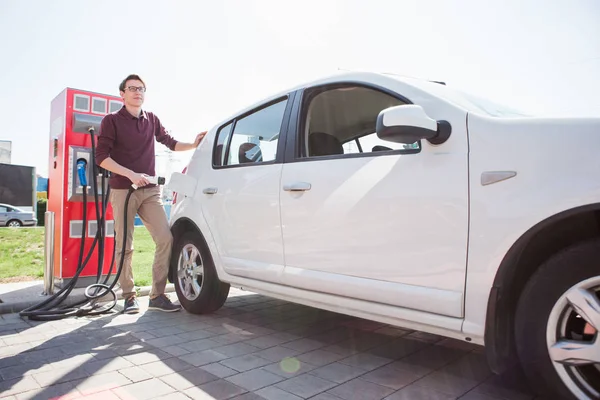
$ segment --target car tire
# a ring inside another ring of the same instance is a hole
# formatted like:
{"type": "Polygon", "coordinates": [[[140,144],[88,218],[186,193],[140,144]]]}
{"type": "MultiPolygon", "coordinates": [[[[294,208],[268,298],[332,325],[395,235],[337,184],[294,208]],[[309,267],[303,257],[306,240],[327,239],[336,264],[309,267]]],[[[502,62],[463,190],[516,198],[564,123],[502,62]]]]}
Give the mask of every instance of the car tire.
{"type": "Polygon", "coordinates": [[[203,237],[197,232],[188,231],[175,241],[172,252],[171,265],[173,269],[173,278],[175,289],[179,302],[186,311],[195,314],[204,314],[211,313],[219,309],[225,302],[229,293],[230,285],[219,280],[210,251],[203,237]],[[185,260],[186,253],[190,262],[185,260]]]}
{"type": "Polygon", "coordinates": [[[24,225],[18,220],[11,220],[7,222],[6,226],[9,227],[21,227],[24,225]]]}
{"type": "MultiPolygon", "coordinates": [[[[555,361],[573,357],[586,358],[590,353],[581,353],[574,354],[573,345],[597,350],[600,345],[600,328],[599,324],[600,318],[600,240],[596,239],[591,241],[575,245],[553,256],[542,265],[528,281],[519,299],[515,319],[515,335],[517,351],[522,367],[532,386],[539,394],[554,399],[600,399],[600,364],[592,364],[575,366],[555,361]],[[569,347],[557,347],[559,340],[569,340],[569,347]],[[595,322],[586,325],[586,320],[591,320],[595,322]],[[584,308],[575,311],[581,304],[584,308]]],[[[589,357],[595,361],[597,354],[589,357]]]]}

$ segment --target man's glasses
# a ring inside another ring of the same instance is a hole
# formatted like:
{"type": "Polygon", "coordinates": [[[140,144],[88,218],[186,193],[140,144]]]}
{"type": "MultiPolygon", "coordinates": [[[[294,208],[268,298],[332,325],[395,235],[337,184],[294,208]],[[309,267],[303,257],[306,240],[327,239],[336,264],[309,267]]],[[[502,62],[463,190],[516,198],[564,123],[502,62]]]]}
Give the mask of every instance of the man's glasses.
{"type": "Polygon", "coordinates": [[[129,86],[128,85],[127,90],[131,92],[135,92],[137,91],[142,92],[142,93],[146,91],[146,88],[144,87],[129,86]]]}

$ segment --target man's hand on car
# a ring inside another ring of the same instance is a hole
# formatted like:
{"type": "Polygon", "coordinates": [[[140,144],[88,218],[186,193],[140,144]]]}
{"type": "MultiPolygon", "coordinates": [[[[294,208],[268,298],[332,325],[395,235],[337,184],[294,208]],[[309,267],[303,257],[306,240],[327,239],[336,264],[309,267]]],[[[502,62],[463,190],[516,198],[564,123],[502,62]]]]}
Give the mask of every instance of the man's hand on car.
{"type": "Polygon", "coordinates": [[[199,133],[196,137],[196,138],[194,142],[194,147],[198,147],[201,142],[207,133],[206,131],[199,133]]]}

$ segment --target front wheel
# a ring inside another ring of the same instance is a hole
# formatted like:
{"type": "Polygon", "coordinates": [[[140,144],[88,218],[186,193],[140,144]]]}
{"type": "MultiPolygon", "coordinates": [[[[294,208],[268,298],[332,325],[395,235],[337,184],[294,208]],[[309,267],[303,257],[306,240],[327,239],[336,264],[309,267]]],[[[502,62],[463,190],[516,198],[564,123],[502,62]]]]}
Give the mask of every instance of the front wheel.
{"type": "Polygon", "coordinates": [[[594,240],[589,242],[578,244],[552,257],[531,277],[520,298],[516,313],[515,330],[517,349],[524,371],[537,391],[552,398],[577,399],[600,399],[600,240],[594,240]]]}
{"type": "Polygon", "coordinates": [[[172,268],[174,268],[174,285],[178,299],[185,310],[194,314],[204,314],[214,312],[224,304],[229,294],[230,285],[222,282],[218,278],[210,252],[201,235],[196,232],[186,232],[175,242],[172,254],[172,268]]]}
{"type": "Polygon", "coordinates": [[[12,220],[7,223],[7,225],[8,227],[17,228],[22,226],[22,223],[18,220],[12,220]]]}

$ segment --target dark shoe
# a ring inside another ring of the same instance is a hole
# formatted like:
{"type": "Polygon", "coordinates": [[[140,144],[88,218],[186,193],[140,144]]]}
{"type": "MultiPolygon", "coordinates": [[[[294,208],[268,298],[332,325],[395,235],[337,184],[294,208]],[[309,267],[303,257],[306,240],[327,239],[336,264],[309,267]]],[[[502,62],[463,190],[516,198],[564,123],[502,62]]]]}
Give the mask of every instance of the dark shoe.
{"type": "Polygon", "coordinates": [[[172,312],[179,311],[182,306],[173,304],[169,298],[163,294],[154,299],[150,299],[149,304],[149,310],[158,310],[168,312],[172,312]]]}
{"type": "Polygon", "coordinates": [[[131,296],[125,300],[124,308],[123,313],[128,314],[132,314],[139,313],[140,310],[138,302],[135,296],[131,296]]]}

